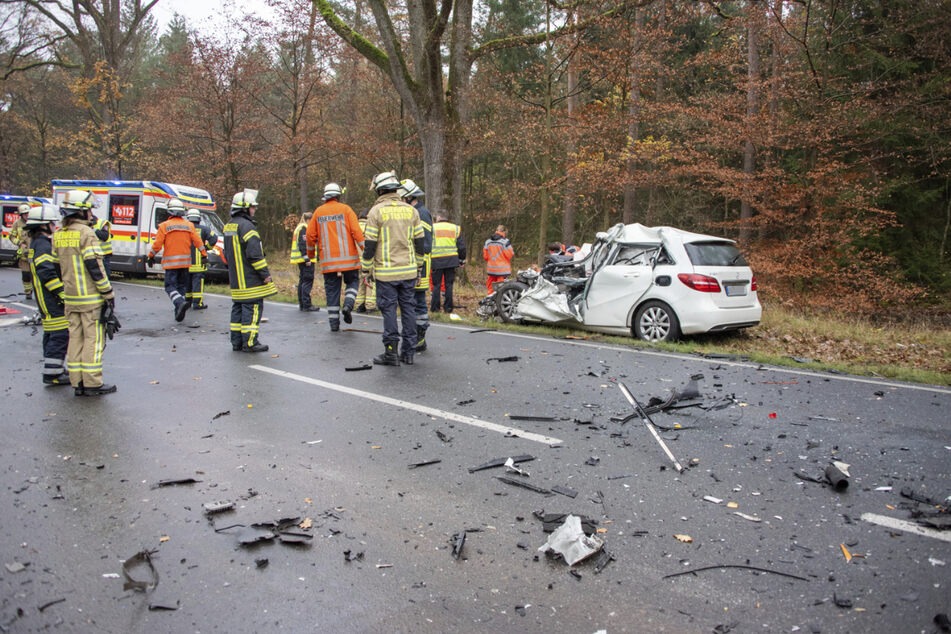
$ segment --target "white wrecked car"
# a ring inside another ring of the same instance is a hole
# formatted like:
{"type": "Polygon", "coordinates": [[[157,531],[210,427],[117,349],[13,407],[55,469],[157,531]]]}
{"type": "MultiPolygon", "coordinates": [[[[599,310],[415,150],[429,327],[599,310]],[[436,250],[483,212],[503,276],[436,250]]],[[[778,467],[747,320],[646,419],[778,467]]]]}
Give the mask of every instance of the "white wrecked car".
{"type": "Polygon", "coordinates": [[[761,319],[762,308],[757,295],[756,278],[732,240],[665,227],[648,228],[640,224],[618,224],[598,236],[588,255],[582,260],[546,264],[542,272],[520,271],[517,278],[497,285],[496,291],[480,305],[480,314],[497,313],[504,322],[560,323],[611,334],[627,334],[649,341],[673,341],[681,335],[733,330],[758,325],[761,319]]]}

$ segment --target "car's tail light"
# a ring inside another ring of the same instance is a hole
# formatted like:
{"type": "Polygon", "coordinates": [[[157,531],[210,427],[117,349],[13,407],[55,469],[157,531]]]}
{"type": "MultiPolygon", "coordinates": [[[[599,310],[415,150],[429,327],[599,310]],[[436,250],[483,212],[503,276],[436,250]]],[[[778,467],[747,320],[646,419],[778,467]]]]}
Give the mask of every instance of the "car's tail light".
{"type": "Polygon", "coordinates": [[[751,286],[751,291],[755,293],[758,289],[757,281],[755,275],[752,277],[751,286]]]}
{"type": "Polygon", "coordinates": [[[697,274],[688,274],[680,273],[678,277],[680,281],[690,288],[701,292],[718,293],[721,289],[718,281],[714,278],[708,276],[697,274]]]}

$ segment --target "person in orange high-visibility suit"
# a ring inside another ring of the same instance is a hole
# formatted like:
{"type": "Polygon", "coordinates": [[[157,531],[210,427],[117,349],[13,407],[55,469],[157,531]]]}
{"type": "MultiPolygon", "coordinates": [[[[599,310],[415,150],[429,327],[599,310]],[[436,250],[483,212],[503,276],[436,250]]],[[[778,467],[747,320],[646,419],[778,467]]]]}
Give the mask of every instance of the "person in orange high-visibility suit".
{"type": "Polygon", "coordinates": [[[149,266],[154,266],[156,254],[162,252],[162,266],[165,278],[165,289],[174,306],[175,321],[182,322],[190,303],[187,299],[189,292],[191,279],[189,269],[192,263],[191,247],[195,247],[202,257],[207,257],[207,251],[200,237],[196,234],[194,225],[185,218],[186,209],[182,201],[173,197],[168,203],[167,208],[170,218],[159,225],[157,235],[149,250],[148,261],[149,266]]]}
{"type": "Polygon", "coordinates": [[[499,225],[493,235],[485,242],[483,250],[483,257],[486,262],[487,282],[487,293],[493,293],[493,283],[501,281],[511,275],[511,260],[514,256],[514,252],[510,242],[506,237],[506,229],[505,225],[499,225]]]}
{"type": "Polygon", "coordinates": [[[325,185],[323,197],[324,203],[316,209],[307,227],[306,238],[307,258],[313,258],[317,253],[323,274],[330,328],[332,332],[339,331],[341,308],[341,278],[346,287],[342,312],[345,323],[352,323],[352,315],[357,295],[360,276],[360,257],[364,244],[364,237],[354,210],[338,200],[344,192],[335,182],[325,185]]]}

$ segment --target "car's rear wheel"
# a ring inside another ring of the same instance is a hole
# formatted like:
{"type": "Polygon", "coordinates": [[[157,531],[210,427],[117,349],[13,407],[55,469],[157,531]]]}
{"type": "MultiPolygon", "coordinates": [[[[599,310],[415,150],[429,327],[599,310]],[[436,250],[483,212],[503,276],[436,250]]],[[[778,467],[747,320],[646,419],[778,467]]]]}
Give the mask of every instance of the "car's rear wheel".
{"type": "Polygon", "coordinates": [[[516,306],[522,295],[529,288],[526,284],[516,281],[501,283],[496,289],[496,293],[495,300],[499,316],[504,323],[516,323],[520,321],[512,316],[516,313],[516,306]]]}
{"type": "Polygon", "coordinates": [[[637,310],[632,326],[632,333],[634,337],[650,342],[661,341],[674,341],[680,337],[679,321],[676,315],[668,305],[659,301],[653,300],[645,303],[637,310]]]}

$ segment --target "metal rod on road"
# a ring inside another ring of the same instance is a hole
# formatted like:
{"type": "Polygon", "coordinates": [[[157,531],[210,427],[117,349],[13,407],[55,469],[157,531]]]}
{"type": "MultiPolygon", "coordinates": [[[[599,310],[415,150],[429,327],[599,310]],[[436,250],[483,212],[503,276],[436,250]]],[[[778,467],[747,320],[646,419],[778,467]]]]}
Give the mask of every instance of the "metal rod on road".
{"type": "Polygon", "coordinates": [[[626,398],[635,408],[636,413],[639,415],[646,426],[672,462],[679,473],[683,473],[683,468],[656,430],[649,416],[628,389],[623,383],[618,382],[618,386],[626,398]]]}

